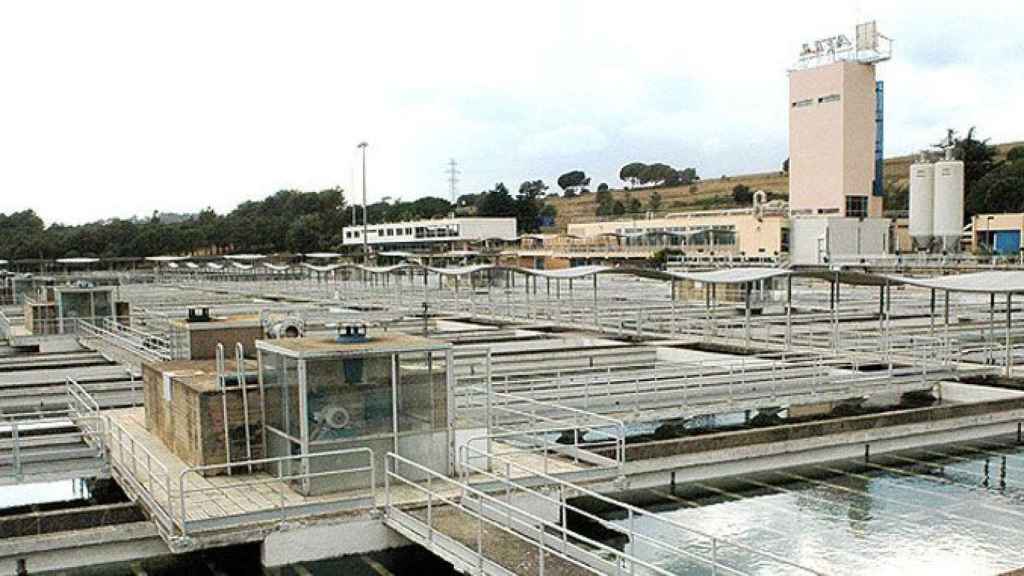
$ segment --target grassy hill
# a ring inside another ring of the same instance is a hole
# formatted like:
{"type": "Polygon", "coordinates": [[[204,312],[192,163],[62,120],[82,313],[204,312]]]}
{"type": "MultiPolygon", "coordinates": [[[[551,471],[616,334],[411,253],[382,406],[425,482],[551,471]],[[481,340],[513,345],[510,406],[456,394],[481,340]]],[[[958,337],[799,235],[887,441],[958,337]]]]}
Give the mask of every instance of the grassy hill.
{"type": "MultiPolygon", "coordinates": [[[[614,189],[612,193],[616,200],[626,201],[634,196],[646,207],[650,195],[656,191],[661,195],[662,201],[659,214],[687,211],[741,207],[732,200],[732,188],[740,183],[754,190],[762,189],[770,193],[770,197],[788,198],[788,175],[780,172],[749,174],[702,180],[694,185],[658,188],[637,188],[632,190],[614,189]]],[[[547,202],[557,209],[556,228],[564,231],[570,222],[591,222],[597,220],[595,193],[572,198],[548,198],[547,202]]],[[[908,183],[909,168],[916,157],[912,155],[889,158],[885,160],[885,178],[888,185],[904,185],[908,183]]],[[[1023,141],[995,145],[1001,158],[1012,147],[1024,145],[1023,141]]]]}

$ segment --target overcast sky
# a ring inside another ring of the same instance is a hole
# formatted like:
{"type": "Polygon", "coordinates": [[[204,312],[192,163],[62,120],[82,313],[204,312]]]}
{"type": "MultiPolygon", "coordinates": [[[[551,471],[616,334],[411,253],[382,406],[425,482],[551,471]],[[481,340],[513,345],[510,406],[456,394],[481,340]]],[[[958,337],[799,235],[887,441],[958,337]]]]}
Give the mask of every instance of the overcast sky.
{"type": "Polygon", "coordinates": [[[886,153],[906,153],[939,139],[946,127],[978,126],[979,133],[996,141],[1024,139],[1024,1],[845,2],[617,1],[424,2],[72,1],[0,3],[0,213],[33,207],[47,222],[74,223],[160,211],[196,211],[208,205],[220,212],[286,188],[358,187],[357,142],[367,140],[369,200],[448,194],[445,167],[452,156],[462,171],[459,193],[477,192],[502,180],[513,190],[524,179],[542,178],[554,188],[557,175],[575,168],[616,186],[618,168],[628,161],[666,162],[678,167],[695,166],[704,177],[777,169],[787,154],[787,71],[804,41],[843,32],[851,35],[856,21],[877,18],[880,30],[895,39],[893,61],[882,64],[879,77],[886,81],[886,153]]]}

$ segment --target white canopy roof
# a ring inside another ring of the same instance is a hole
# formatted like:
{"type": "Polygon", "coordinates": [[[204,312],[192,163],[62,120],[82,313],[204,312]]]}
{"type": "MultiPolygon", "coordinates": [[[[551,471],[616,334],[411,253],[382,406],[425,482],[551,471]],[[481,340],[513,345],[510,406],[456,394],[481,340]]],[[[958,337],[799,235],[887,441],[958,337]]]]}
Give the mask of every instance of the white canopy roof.
{"type": "Polygon", "coordinates": [[[269,269],[277,271],[283,271],[287,270],[291,267],[287,265],[276,265],[269,263],[263,263],[262,266],[269,269]]]}
{"type": "Polygon", "coordinates": [[[70,258],[60,258],[56,260],[57,263],[66,264],[89,264],[99,262],[99,258],[83,257],[72,257],[70,258]]]}
{"type": "Polygon", "coordinates": [[[618,271],[613,267],[593,265],[576,267],[552,270],[546,270],[519,268],[521,272],[541,277],[563,279],[573,279],[602,273],[618,271]]]}
{"type": "Polygon", "coordinates": [[[333,271],[344,266],[342,264],[320,265],[316,265],[308,263],[302,263],[301,265],[306,268],[314,271],[321,272],[328,272],[333,271]]]}
{"type": "Polygon", "coordinates": [[[994,270],[926,278],[920,278],[896,275],[883,275],[893,283],[903,284],[954,292],[997,293],[1005,293],[1024,292],[1024,271],[998,271],[994,270]]]}
{"type": "Polygon", "coordinates": [[[224,258],[230,260],[253,260],[265,258],[265,256],[261,254],[237,254],[233,255],[225,255],[224,258]]]}
{"type": "Polygon", "coordinates": [[[439,268],[435,267],[424,267],[427,269],[440,275],[449,276],[461,276],[495,268],[497,267],[490,265],[473,265],[471,266],[463,266],[439,268]]]}
{"type": "Polygon", "coordinates": [[[705,272],[682,272],[670,271],[664,273],[669,276],[681,279],[711,284],[742,284],[792,274],[788,269],[756,267],[741,267],[739,268],[728,268],[705,272]]]}
{"type": "Polygon", "coordinates": [[[144,258],[146,261],[157,262],[174,262],[183,261],[189,258],[186,256],[160,255],[162,256],[152,256],[144,258]]]}
{"type": "Polygon", "coordinates": [[[320,259],[329,259],[341,257],[341,253],[331,252],[313,252],[304,254],[307,258],[320,259]]]}

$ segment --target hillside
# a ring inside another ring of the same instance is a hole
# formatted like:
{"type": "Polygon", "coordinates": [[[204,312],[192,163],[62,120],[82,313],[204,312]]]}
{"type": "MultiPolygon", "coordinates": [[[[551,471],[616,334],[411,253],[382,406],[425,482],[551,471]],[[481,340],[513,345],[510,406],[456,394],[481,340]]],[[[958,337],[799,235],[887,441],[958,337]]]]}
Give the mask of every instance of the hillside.
{"type": "MultiPolygon", "coordinates": [[[[626,200],[636,196],[645,207],[651,194],[656,191],[661,195],[662,202],[659,214],[687,211],[741,207],[732,200],[732,188],[742,183],[752,190],[762,189],[770,193],[771,197],[788,197],[788,175],[781,172],[747,174],[704,180],[693,185],[657,188],[638,188],[630,190],[614,189],[612,193],[616,200],[626,200]]],[[[590,222],[598,220],[595,194],[591,193],[573,198],[549,198],[545,201],[556,208],[557,214],[555,228],[564,231],[570,222],[590,222]]],[[[915,159],[914,155],[907,155],[885,159],[885,178],[888,185],[907,185],[909,168],[915,159]]],[[[1012,147],[1024,145],[1024,141],[996,144],[1000,158],[1012,147]]]]}

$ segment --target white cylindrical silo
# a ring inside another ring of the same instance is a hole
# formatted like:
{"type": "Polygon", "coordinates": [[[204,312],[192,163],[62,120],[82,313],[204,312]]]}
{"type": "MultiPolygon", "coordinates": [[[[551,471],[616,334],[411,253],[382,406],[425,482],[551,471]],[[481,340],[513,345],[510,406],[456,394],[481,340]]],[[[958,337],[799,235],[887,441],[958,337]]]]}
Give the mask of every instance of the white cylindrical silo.
{"type": "Polygon", "coordinates": [[[963,226],[964,204],[964,165],[962,161],[952,160],[942,160],[934,164],[935,195],[934,200],[934,236],[941,241],[945,251],[954,252],[959,250],[963,226]]]}
{"type": "Polygon", "coordinates": [[[934,225],[934,201],[935,195],[934,180],[934,165],[920,161],[911,165],[910,170],[909,203],[909,216],[908,231],[915,245],[919,248],[923,249],[928,247],[933,237],[934,225]]]}

